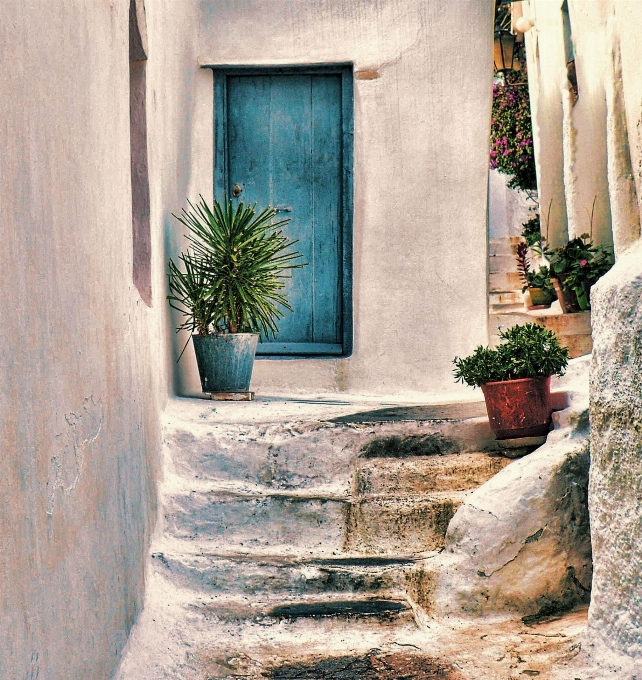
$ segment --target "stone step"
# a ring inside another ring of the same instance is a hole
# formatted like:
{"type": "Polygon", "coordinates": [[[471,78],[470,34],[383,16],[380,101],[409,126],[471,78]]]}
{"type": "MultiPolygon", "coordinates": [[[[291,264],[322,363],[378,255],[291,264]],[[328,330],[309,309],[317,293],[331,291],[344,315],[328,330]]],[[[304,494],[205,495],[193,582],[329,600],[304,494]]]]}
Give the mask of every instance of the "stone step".
{"type": "MultiPolygon", "coordinates": [[[[386,454],[399,456],[474,451],[494,451],[497,446],[488,422],[483,402],[429,406],[399,406],[351,412],[325,420],[287,420],[283,422],[222,422],[228,406],[212,408],[187,399],[172,401],[165,417],[164,440],[166,454],[178,476],[192,481],[239,482],[267,487],[276,490],[291,490],[317,488],[330,484],[348,493],[356,459],[385,441],[386,454]]],[[[248,403],[249,414],[267,404],[248,403]]]]}
{"type": "Polygon", "coordinates": [[[571,314],[554,313],[542,314],[536,311],[530,312],[524,311],[520,313],[502,314],[494,315],[489,318],[489,333],[491,345],[496,346],[500,341],[498,332],[511,327],[517,324],[534,323],[541,325],[555,332],[563,345],[569,348],[571,358],[576,358],[592,352],[591,320],[590,311],[571,314]]]}
{"type": "Polygon", "coordinates": [[[458,453],[400,460],[390,459],[373,459],[363,464],[355,473],[353,491],[356,497],[370,494],[387,495],[398,495],[471,490],[487,481],[509,463],[508,459],[495,454],[479,453],[458,453]]]}
{"type": "Polygon", "coordinates": [[[517,253],[517,246],[524,240],[520,237],[508,237],[510,238],[498,239],[490,239],[488,246],[489,259],[498,256],[511,256],[515,257],[517,253]]]}
{"type": "Polygon", "coordinates": [[[145,605],[129,645],[130,651],[125,657],[116,676],[117,680],[168,680],[178,678],[264,678],[263,663],[272,658],[295,658],[309,655],[360,651],[366,653],[373,648],[386,649],[419,644],[426,634],[418,627],[412,608],[406,598],[358,597],[344,597],[301,598],[298,602],[261,601],[255,598],[200,596],[192,590],[176,587],[174,583],[152,569],[147,584],[145,605]]]}
{"type": "Polygon", "coordinates": [[[446,492],[402,497],[374,496],[365,497],[350,504],[348,508],[347,530],[344,544],[346,550],[370,554],[388,554],[397,552],[441,550],[444,546],[446,532],[450,521],[465,497],[465,492],[446,492]]]}
{"type": "Polygon", "coordinates": [[[392,557],[365,557],[357,555],[330,556],[278,555],[254,553],[233,553],[209,554],[184,551],[180,552],[164,547],[162,551],[157,549],[152,553],[153,563],[157,569],[180,586],[194,589],[203,592],[277,599],[281,601],[331,594],[353,594],[403,597],[405,593],[405,573],[427,555],[415,555],[392,557]]]}
{"type": "Polygon", "coordinates": [[[506,314],[519,313],[525,310],[525,307],[523,303],[518,304],[502,305],[489,305],[489,314],[493,315],[506,314]]]}
{"type": "Polygon", "coordinates": [[[504,292],[521,291],[522,285],[521,279],[519,273],[516,271],[505,271],[494,273],[489,273],[489,292],[504,292]]]}
{"type": "Polygon", "coordinates": [[[523,295],[521,291],[497,292],[491,292],[489,295],[489,303],[491,306],[510,305],[521,305],[523,308],[523,295]]]}
{"type": "Polygon", "coordinates": [[[502,273],[513,273],[518,271],[516,257],[512,254],[499,255],[489,256],[489,274],[502,273]]]}
{"type": "Polygon", "coordinates": [[[209,492],[194,491],[173,494],[165,499],[165,532],[171,537],[198,542],[210,551],[270,548],[279,553],[287,546],[300,550],[314,551],[322,547],[327,551],[339,551],[343,550],[346,519],[350,501],[347,496],[324,494],[265,493],[213,491],[209,492]]]}
{"type": "Polygon", "coordinates": [[[428,551],[441,549],[448,523],[463,500],[464,493],[455,491],[397,496],[371,495],[358,498],[317,494],[265,493],[266,494],[214,492],[175,493],[165,499],[165,533],[172,538],[197,543],[208,551],[269,549],[277,553],[287,553],[289,549],[340,553],[344,551],[373,554],[389,554],[428,551]]]}

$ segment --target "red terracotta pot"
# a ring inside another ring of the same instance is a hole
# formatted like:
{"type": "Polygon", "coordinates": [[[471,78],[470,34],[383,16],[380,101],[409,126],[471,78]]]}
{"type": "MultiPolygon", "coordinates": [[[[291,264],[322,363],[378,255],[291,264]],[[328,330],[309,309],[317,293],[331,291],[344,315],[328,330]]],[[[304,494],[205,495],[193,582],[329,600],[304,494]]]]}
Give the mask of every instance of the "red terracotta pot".
{"type": "Polygon", "coordinates": [[[576,313],[582,311],[574,291],[563,287],[563,282],[556,278],[551,278],[561,307],[564,314],[576,313]]]}
{"type": "Polygon", "coordinates": [[[529,378],[496,382],[491,382],[481,386],[485,399],[490,425],[498,440],[546,435],[550,429],[552,408],[549,377],[529,378]]]}

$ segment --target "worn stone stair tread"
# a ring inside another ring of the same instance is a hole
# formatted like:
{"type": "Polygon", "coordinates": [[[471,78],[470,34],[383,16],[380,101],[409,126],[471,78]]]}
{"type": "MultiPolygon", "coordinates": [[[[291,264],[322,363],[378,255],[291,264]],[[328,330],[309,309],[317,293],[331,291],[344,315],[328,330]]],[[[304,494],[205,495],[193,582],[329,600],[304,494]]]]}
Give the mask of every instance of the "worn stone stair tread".
{"type": "Polygon", "coordinates": [[[267,612],[267,616],[278,618],[311,618],[335,616],[341,617],[352,616],[381,616],[397,614],[411,610],[410,606],[406,601],[389,599],[370,599],[366,600],[330,600],[302,603],[294,603],[275,606],[267,612]]]}
{"type": "Polygon", "coordinates": [[[364,462],[354,474],[353,492],[357,497],[372,494],[395,496],[403,496],[415,494],[431,494],[440,491],[447,493],[472,490],[488,480],[508,464],[507,460],[496,454],[488,454],[484,452],[468,452],[426,457],[419,457],[407,459],[371,459],[364,462]]]}
{"type": "Polygon", "coordinates": [[[272,555],[267,557],[240,555],[225,556],[166,551],[152,553],[153,562],[156,568],[182,586],[209,593],[235,593],[254,596],[287,598],[341,593],[345,596],[355,594],[386,595],[404,595],[405,572],[413,570],[417,564],[424,565],[428,559],[426,554],[398,557],[381,556],[317,557],[313,559],[297,560],[272,555]]]}
{"type": "Polygon", "coordinates": [[[401,597],[359,597],[358,595],[347,598],[345,593],[333,594],[326,593],[321,597],[307,599],[299,598],[250,598],[214,597],[208,601],[193,602],[189,607],[199,609],[205,618],[212,617],[220,621],[236,621],[261,622],[265,625],[269,620],[280,621],[292,621],[304,619],[355,619],[371,618],[375,621],[398,622],[414,621],[414,612],[408,600],[401,597]]]}
{"type": "Polygon", "coordinates": [[[303,552],[293,550],[289,552],[279,552],[272,550],[229,550],[211,551],[205,546],[180,540],[168,541],[165,537],[162,543],[156,543],[151,552],[151,558],[162,560],[165,555],[179,555],[217,559],[224,559],[240,563],[253,562],[269,565],[282,566],[310,565],[329,566],[379,566],[411,564],[435,557],[439,551],[430,551],[368,555],[348,552],[334,553],[326,550],[303,552]]]}
{"type": "Polygon", "coordinates": [[[201,490],[190,489],[188,492],[168,494],[168,500],[190,497],[208,500],[212,503],[219,502],[224,502],[273,500],[298,502],[313,501],[348,503],[361,501],[364,496],[372,498],[413,498],[417,496],[428,499],[433,498],[438,499],[447,497],[452,494],[457,495],[472,490],[474,486],[463,489],[425,492],[421,490],[414,490],[395,492],[387,492],[383,490],[379,492],[351,494],[345,493],[328,493],[321,490],[294,490],[290,491],[265,489],[259,490],[251,490],[210,488],[201,490]]]}
{"type": "Polygon", "coordinates": [[[331,422],[336,423],[350,424],[397,421],[460,421],[486,416],[484,401],[472,401],[455,403],[399,406],[363,411],[333,418],[331,422]]]}
{"type": "Polygon", "coordinates": [[[343,501],[348,498],[348,491],[344,484],[325,485],[290,489],[273,488],[268,486],[238,482],[207,480],[203,481],[185,480],[184,484],[178,484],[165,492],[165,496],[189,495],[208,496],[213,499],[224,500],[243,500],[275,498],[298,500],[312,500],[343,501]]]}
{"type": "Polygon", "coordinates": [[[215,405],[209,400],[173,396],[169,399],[163,415],[163,428],[165,433],[171,435],[181,432],[187,434],[194,433],[214,427],[226,430],[238,430],[242,437],[251,435],[252,428],[291,431],[296,434],[312,430],[345,416],[361,413],[390,409],[435,408],[456,409],[469,403],[461,400],[424,403],[404,400],[383,402],[376,399],[365,399],[355,395],[345,400],[307,399],[292,397],[274,397],[258,394],[252,403],[239,405],[232,402],[223,402],[215,405]]]}
{"type": "MultiPolygon", "coordinates": [[[[205,660],[214,660],[219,657],[242,652],[256,658],[266,655],[293,656],[298,651],[308,654],[346,649],[367,651],[373,648],[387,649],[412,644],[419,647],[425,639],[425,632],[420,630],[410,606],[402,611],[373,615],[347,615],[276,617],[266,616],[270,609],[281,605],[277,602],[253,605],[247,599],[213,598],[199,598],[191,591],[180,588],[152,570],[148,580],[145,606],[140,616],[131,643],[131,652],[125,660],[126,677],[156,680],[186,677],[185,669],[198,653],[205,660]]],[[[229,666],[227,672],[212,677],[229,677],[229,666]]]]}
{"type": "Polygon", "coordinates": [[[174,431],[165,433],[166,452],[172,460],[173,474],[164,486],[189,487],[202,490],[209,484],[270,488],[276,490],[312,489],[348,490],[355,462],[361,457],[406,457],[441,454],[459,451],[491,451],[497,448],[483,402],[472,402],[448,407],[417,406],[389,409],[352,414],[341,424],[326,423],[300,432],[284,427],[245,427],[245,438],[239,436],[238,429],[199,425],[193,432],[174,431]]]}
{"type": "MultiPolygon", "coordinates": [[[[358,497],[326,498],[272,494],[257,497],[253,494],[234,496],[191,493],[165,498],[165,528],[167,533],[175,538],[204,542],[217,551],[225,547],[239,549],[243,547],[273,549],[286,544],[291,544],[301,550],[316,550],[322,545],[337,553],[351,548],[350,537],[363,534],[361,527],[366,527],[371,536],[365,547],[371,546],[374,552],[381,550],[386,540],[390,540],[393,551],[408,552],[408,541],[417,541],[415,550],[431,550],[441,547],[447,523],[463,500],[467,492],[457,491],[393,496],[380,494],[358,497]],[[352,528],[346,540],[346,526],[352,528]]],[[[356,551],[365,549],[355,546],[356,551]]]]}
{"type": "Polygon", "coordinates": [[[489,314],[492,315],[517,314],[524,310],[524,302],[518,303],[496,304],[489,305],[489,314]]]}

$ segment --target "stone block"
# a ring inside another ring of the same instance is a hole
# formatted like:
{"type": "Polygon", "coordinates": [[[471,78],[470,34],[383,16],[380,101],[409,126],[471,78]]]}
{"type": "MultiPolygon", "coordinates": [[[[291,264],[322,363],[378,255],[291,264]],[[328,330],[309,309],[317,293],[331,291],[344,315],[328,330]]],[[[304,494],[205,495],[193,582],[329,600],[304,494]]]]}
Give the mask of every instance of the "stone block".
{"type": "Polygon", "coordinates": [[[193,492],[182,494],[176,494],[166,499],[165,506],[166,531],[169,536],[195,542],[209,550],[218,550],[270,548],[287,552],[293,549],[314,551],[323,548],[326,552],[339,551],[343,548],[348,499],[318,496],[311,496],[211,493],[193,492]]]}
{"type": "Polygon", "coordinates": [[[557,429],[549,435],[547,443],[528,456],[515,461],[466,498],[450,523],[441,560],[431,566],[438,583],[434,596],[435,610],[439,616],[482,615],[506,610],[528,619],[558,613],[590,599],[592,567],[587,497],[589,463],[587,401],[575,398],[567,410],[554,415],[557,429]]]}
{"type": "MultiPolygon", "coordinates": [[[[589,614],[588,638],[602,659],[616,661],[618,654],[635,665],[638,677],[642,661],[642,548],[640,544],[642,533],[642,507],[640,500],[642,489],[642,241],[619,257],[615,266],[592,289],[594,344],[591,371],[591,467],[589,499],[594,555],[593,593],[589,614]]],[[[618,677],[630,677],[623,672],[618,677]]]]}
{"type": "Polygon", "coordinates": [[[463,500],[464,493],[451,492],[444,494],[421,495],[401,497],[368,497],[361,500],[356,500],[349,506],[345,547],[350,551],[377,554],[388,554],[429,551],[443,548],[445,535],[450,521],[463,500]]]}
{"type": "Polygon", "coordinates": [[[460,453],[402,460],[374,460],[364,464],[356,471],[353,489],[355,495],[380,494],[401,495],[453,491],[465,491],[473,489],[487,481],[510,462],[504,457],[482,453],[460,453]]]}

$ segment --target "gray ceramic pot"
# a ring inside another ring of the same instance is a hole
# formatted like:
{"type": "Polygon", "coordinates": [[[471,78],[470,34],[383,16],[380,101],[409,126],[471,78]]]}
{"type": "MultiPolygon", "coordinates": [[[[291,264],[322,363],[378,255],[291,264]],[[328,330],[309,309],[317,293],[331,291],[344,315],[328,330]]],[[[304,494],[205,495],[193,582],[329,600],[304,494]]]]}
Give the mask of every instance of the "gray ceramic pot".
{"type": "Polygon", "coordinates": [[[244,392],[249,390],[259,333],[237,333],[236,334],[192,335],[202,388],[203,392],[209,393],[216,392],[244,392]]]}

